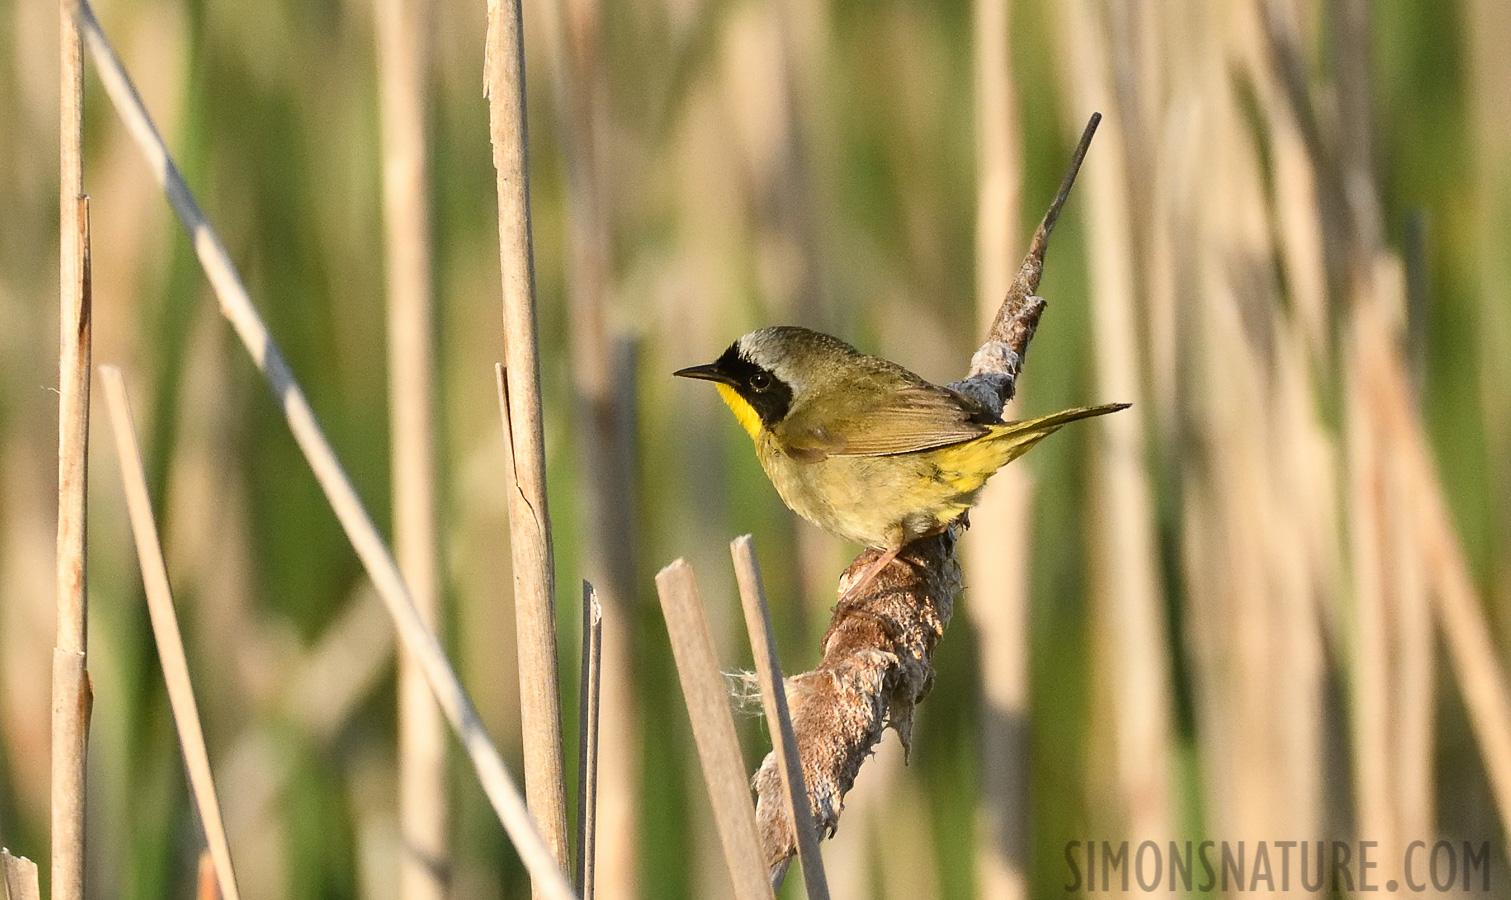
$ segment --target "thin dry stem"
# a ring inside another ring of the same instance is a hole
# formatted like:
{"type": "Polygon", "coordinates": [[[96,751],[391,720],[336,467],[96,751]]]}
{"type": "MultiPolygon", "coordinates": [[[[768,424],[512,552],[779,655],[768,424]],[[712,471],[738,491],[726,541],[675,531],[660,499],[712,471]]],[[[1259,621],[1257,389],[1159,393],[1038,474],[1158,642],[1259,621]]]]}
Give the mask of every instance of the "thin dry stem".
{"type": "MultiPolygon", "coordinates": [[[[910,746],[914,709],[933,687],[932,654],[952,616],[954,598],[961,588],[956,529],[906,545],[893,562],[879,572],[861,596],[836,608],[823,642],[824,657],[814,670],[786,679],[793,724],[805,781],[818,828],[827,836],[836,830],[844,799],[863,764],[888,727],[895,729],[905,748],[910,746]]],[[[951,385],[999,408],[1013,396],[1020,366],[1046,303],[1032,294],[1038,285],[1049,235],[1077,174],[1101,115],[1093,114],[1073,155],[1069,171],[1035,238],[984,344],[974,355],[968,380],[951,385]]],[[[769,756],[753,777],[766,856],[773,869],[796,853],[791,828],[778,825],[788,802],[775,759],[769,756]]],[[[852,561],[837,586],[839,596],[883,554],[871,548],[852,561]]]]}
{"type": "MultiPolygon", "coordinates": [[[[1130,228],[1131,194],[1128,183],[1126,118],[1108,132],[1099,164],[1086,173],[1097,201],[1088,207],[1088,259],[1097,393],[1134,403],[1133,409],[1100,423],[1103,444],[1093,469],[1094,491],[1099,500],[1092,516],[1092,593],[1097,608],[1094,620],[1099,636],[1098,661],[1111,688],[1114,780],[1122,808],[1112,820],[1134,835],[1168,834],[1173,824],[1168,770],[1171,748],[1171,685],[1152,496],[1144,457],[1142,367],[1134,257],[1139,252],[1130,228]]],[[[1098,106],[1111,101],[1113,74],[1107,62],[1107,26],[1103,19],[1104,6],[1087,0],[1067,4],[1063,37],[1073,69],[1073,94],[1083,105],[1098,106]]]]}
{"type": "Polygon", "coordinates": [[[206,850],[201,852],[198,862],[196,900],[222,900],[223,895],[220,889],[213,854],[206,850]]]}
{"type": "MultiPolygon", "coordinates": [[[[975,840],[977,889],[981,896],[1010,900],[1021,900],[1027,893],[1028,671],[1028,514],[1033,491],[1026,467],[1010,466],[994,475],[971,512],[972,527],[964,539],[964,565],[972,587],[972,601],[966,608],[980,642],[979,662],[982,691],[981,740],[981,779],[975,840]]],[[[1023,171],[1018,101],[1011,75],[1010,44],[1010,4],[1005,0],[977,0],[973,3],[977,146],[976,271],[977,305],[983,330],[991,328],[1013,276],[1012,257],[1017,245],[1023,171]]]]}
{"type": "Polygon", "coordinates": [[[1389,431],[1391,446],[1409,465],[1417,534],[1432,585],[1434,605],[1474,734],[1479,745],[1503,829],[1511,831],[1511,696],[1472,577],[1457,538],[1430,455],[1420,421],[1411,407],[1409,384],[1404,365],[1392,343],[1383,314],[1376,306],[1356,309],[1355,338],[1359,343],[1367,398],[1378,421],[1389,431]]]}
{"type": "Polygon", "coordinates": [[[3,867],[3,874],[9,900],[40,900],[40,894],[37,865],[28,858],[13,856],[7,848],[0,851],[0,867],[3,867]]]}
{"type": "MultiPolygon", "coordinates": [[[[738,900],[771,900],[773,893],[757,832],[756,815],[745,780],[743,763],[723,677],[716,656],[692,568],[680,558],[663,569],[655,579],[671,644],[726,862],[738,900]]],[[[774,778],[776,792],[781,793],[779,779],[774,778]]],[[[778,795],[774,802],[785,803],[778,795]]]]}
{"type": "Polygon", "coordinates": [[[247,292],[222,243],[208,223],[168,151],[132,83],[85,0],[70,0],[70,6],[109,96],[147,160],[190,238],[225,313],[270,386],[296,441],[389,612],[404,647],[419,662],[449,722],[456,731],[490,801],[531,875],[554,898],[572,898],[570,884],[536,827],[497,750],[488,737],[473,705],[433,634],[418,613],[398,567],[329,444],[305,396],[247,292]]]}
{"type": "Polygon", "coordinates": [[[590,900],[594,895],[595,849],[596,839],[596,806],[598,775],[599,723],[603,622],[603,611],[593,586],[584,580],[583,587],[581,661],[581,678],[579,704],[578,784],[579,788],[576,832],[578,852],[576,872],[576,885],[583,900],[590,900]]]}
{"type": "MultiPolygon", "coordinates": [[[[803,772],[762,582],[751,536],[745,535],[732,542],[731,550],[767,721],[776,745],[770,755],[775,758],[787,800],[785,822],[774,819],[761,820],[761,828],[782,827],[785,833],[774,835],[762,834],[763,845],[768,848],[791,843],[795,831],[797,851],[809,900],[828,900],[829,892],[808,792],[803,780],[803,772]]],[[[774,885],[779,886],[789,860],[767,860],[774,885]]]]}
{"type": "Polygon", "coordinates": [[[84,894],[86,768],[88,723],[86,559],[89,401],[92,336],[92,307],[88,199],[83,196],[80,125],[82,109],[81,62],[77,30],[65,19],[62,39],[63,83],[60,252],[62,260],[60,313],[57,574],[57,631],[52,703],[51,864],[53,897],[62,900],[81,900],[84,894]]]}
{"type": "MultiPolygon", "coordinates": [[[[375,6],[383,151],[383,199],[387,285],[394,551],[421,615],[434,631],[438,626],[440,589],[435,488],[435,370],[433,342],[429,176],[426,158],[426,122],[429,22],[428,0],[377,0],[375,6]]],[[[398,895],[405,900],[442,900],[448,881],[446,742],[441,715],[415,662],[406,654],[399,654],[399,812],[402,841],[398,895]]]]}
{"type": "Polygon", "coordinates": [[[515,612],[527,798],[558,865],[563,870],[570,866],[555,636],[554,568],[546,485],[529,194],[522,13],[518,1],[489,0],[485,77],[497,185],[507,385],[505,427],[509,430],[510,534],[515,590],[515,612]]]}
{"type": "Polygon", "coordinates": [[[151,506],[124,380],[118,368],[106,366],[102,370],[121,469],[125,496],[134,536],[159,658],[196,805],[200,815],[222,894],[228,900],[240,899],[212,775],[156,525],[151,506]]]}

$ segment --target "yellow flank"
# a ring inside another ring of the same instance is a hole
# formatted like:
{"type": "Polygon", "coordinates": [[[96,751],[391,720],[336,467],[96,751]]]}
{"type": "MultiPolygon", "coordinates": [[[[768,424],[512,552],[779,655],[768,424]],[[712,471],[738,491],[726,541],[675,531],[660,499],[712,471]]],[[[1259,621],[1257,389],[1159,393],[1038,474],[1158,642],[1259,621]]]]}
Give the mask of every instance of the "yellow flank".
{"type": "Polygon", "coordinates": [[[724,401],[732,411],[741,425],[753,439],[757,438],[762,426],[759,416],[755,409],[739,395],[732,386],[722,383],[716,383],[715,385],[724,401]]]}

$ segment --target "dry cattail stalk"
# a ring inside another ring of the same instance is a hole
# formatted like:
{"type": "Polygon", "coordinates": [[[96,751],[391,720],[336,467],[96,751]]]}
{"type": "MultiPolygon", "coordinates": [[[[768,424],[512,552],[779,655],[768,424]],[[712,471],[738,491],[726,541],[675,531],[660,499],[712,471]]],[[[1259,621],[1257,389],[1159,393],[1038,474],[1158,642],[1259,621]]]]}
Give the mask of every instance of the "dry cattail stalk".
{"type": "Polygon", "coordinates": [[[57,632],[52,693],[51,869],[52,896],[61,900],[83,900],[85,869],[85,798],[88,719],[86,558],[89,399],[92,332],[87,199],[84,195],[82,160],[82,53],[79,33],[66,2],[60,8],[60,310],[57,559],[57,632]]]}
{"type": "MultiPolygon", "coordinates": [[[[967,611],[980,643],[979,661],[982,692],[981,785],[976,846],[977,889],[982,896],[1011,900],[1027,897],[1029,740],[1027,724],[1029,684],[1028,593],[1028,528],[1033,486],[1026,466],[1009,466],[991,478],[971,512],[972,528],[964,540],[964,571],[974,587],[967,611]]],[[[978,314],[989,328],[1012,275],[1012,255],[1017,246],[1022,170],[1017,98],[1010,66],[1010,4],[1005,0],[977,0],[973,3],[977,171],[976,245],[975,252],[978,314]]]]}
{"type": "Polygon", "coordinates": [[[6,848],[0,852],[0,867],[3,867],[3,876],[9,900],[37,900],[41,898],[38,879],[38,866],[28,858],[13,856],[6,848]]]}
{"type": "Polygon", "coordinates": [[[214,783],[156,525],[151,506],[124,379],[118,368],[106,366],[102,370],[121,469],[122,479],[159,658],[197,810],[200,814],[221,894],[227,900],[240,900],[214,783]]]}
{"type": "MultiPolygon", "coordinates": [[[[724,683],[693,571],[684,560],[676,560],[657,574],[656,583],[698,752],[724,853],[726,866],[738,900],[771,900],[774,891],[762,864],[754,814],[744,776],[744,766],[724,683]]],[[[774,774],[776,802],[780,803],[781,781],[774,774]]]]}
{"type": "MultiPolygon", "coordinates": [[[[963,585],[956,556],[957,528],[916,541],[902,548],[895,562],[880,571],[861,596],[837,609],[823,641],[823,659],[814,670],[786,679],[792,718],[813,816],[824,834],[832,834],[860,767],[889,726],[896,730],[905,748],[910,746],[913,711],[933,686],[932,654],[952,616],[954,598],[963,585]]],[[[1042,273],[1048,240],[1100,120],[1100,114],[1092,114],[1059,191],[1034,236],[1029,251],[981,347],[973,357],[967,380],[950,385],[999,410],[1014,394],[1023,359],[1047,302],[1035,295],[1042,273]]],[[[774,873],[785,867],[796,850],[795,834],[774,753],[768,755],[752,779],[758,795],[757,814],[767,864],[774,873]]],[[[880,557],[883,551],[868,549],[853,561],[839,580],[839,596],[880,557]]]]}
{"type": "MultiPolygon", "coordinates": [[[[436,405],[431,257],[429,175],[426,154],[426,116],[430,26],[428,0],[376,0],[375,9],[383,154],[383,198],[390,396],[394,551],[422,618],[438,632],[440,585],[438,556],[435,445],[436,405]]],[[[399,896],[403,900],[444,900],[450,868],[447,823],[447,746],[443,720],[418,667],[408,654],[400,653],[398,670],[398,787],[400,827],[399,896]]]]}
{"type": "Polygon", "coordinates": [[[558,684],[559,672],[556,643],[553,551],[546,495],[543,412],[541,407],[532,234],[530,217],[522,12],[518,1],[489,0],[484,84],[489,101],[490,132],[497,183],[506,367],[503,371],[504,426],[508,432],[509,504],[526,791],[529,805],[561,870],[570,866],[558,684]]]}
{"type": "Polygon", "coordinates": [[[529,813],[497,749],[487,735],[475,707],[435,637],[419,615],[398,567],[325,435],[303,391],[251,299],[230,257],[189,189],[130,78],[86,0],[69,0],[69,8],[90,52],[109,97],[147,161],[173,209],[190,236],[198,258],[226,315],[271,389],[294,438],[391,617],[405,649],[418,660],[441,707],[473,765],[486,795],[537,886],[551,898],[573,898],[571,885],[529,813]]]}
{"type": "MultiPolygon", "coordinates": [[[[828,900],[829,892],[822,857],[818,847],[819,837],[813,821],[778,657],[752,538],[747,534],[731,543],[731,549],[769,731],[773,734],[773,751],[787,798],[787,821],[795,823],[796,845],[809,900],[828,900]]],[[[775,886],[780,884],[785,870],[773,869],[772,879],[775,886]]]]}
{"type": "Polygon", "coordinates": [[[581,678],[579,700],[578,795],[576,826],[578,855],[575,872],[576,886],[582,900],[591,900],[594,894],[596,827],[596,804],[598,772],[599,726],[603,621],[603,610],[592,585],[585,581],[583,587],[581,662],[581,678]]]}

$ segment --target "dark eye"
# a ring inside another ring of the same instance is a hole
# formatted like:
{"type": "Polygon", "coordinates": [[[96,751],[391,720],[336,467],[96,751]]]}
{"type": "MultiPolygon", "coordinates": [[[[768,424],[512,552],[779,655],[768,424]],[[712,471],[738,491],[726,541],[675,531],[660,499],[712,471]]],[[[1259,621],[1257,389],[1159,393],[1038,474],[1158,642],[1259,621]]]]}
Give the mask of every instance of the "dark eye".
{"type": "Polygon", "coordinates": [[[750,376],[748,384],[751,389],[756,392],[765,392],[772,386],[772,377],[768,374],[764,372],[757,372],[750,376]]]}

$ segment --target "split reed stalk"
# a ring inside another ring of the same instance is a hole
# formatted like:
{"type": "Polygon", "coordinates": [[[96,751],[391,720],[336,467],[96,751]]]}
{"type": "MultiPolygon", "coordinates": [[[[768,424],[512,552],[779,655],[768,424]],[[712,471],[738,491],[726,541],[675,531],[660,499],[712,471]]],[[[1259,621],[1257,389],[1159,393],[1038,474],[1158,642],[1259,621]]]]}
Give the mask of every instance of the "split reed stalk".
{"type": "Polygon", "coordinates": [[[213,779],[157,529],[152,509],[124,380],[118,367],[106,366],[101,369],[112,422],[126,500],[160,662],[196,806],[202,822],[222,896],[229,900],[240,899],[213,779]]]}
{"type": "Polygon", "coordinates": [[[57,616],[52,685],[51,894],[54,900],[80,900],[84,897],[86,761],[90,701],[87,672],[87,610],[86,583],[88,440],[92,334],[87,199],[84,194],[82,159],[83,68],[80,36],[65,1],[60,8],[60,301],[57,562],[56,599],[57,616]]]}
{"type": "MultiPolygon", "coordinates": [[[[982,788],[979,801],[976,859],[977,886],[982,896],[1011,900],[1027,897],[1029,743],[1028,738],[1028,623],[1029,515],[1033,484],[1027,468],[1017,464],[998,472],[987,484],[971,513],[972,529],[963,537],[965,572],[972,600],[964,606],[980,641],[982,788]]],[[[977,309],[982,328],[989,328],[1012,280],[1023,176],[1017,102],[1010,67],[1010,12],[1007,0],[975,0],[974,25],[977,196],[975,249],[977,309]]],[[[1003,419],[1017,418],[1017,405],[1004,410],[1003,419]]]]}
{"type": "Polygon", "coordinates": [[[28,858],[13,856],[7,848],[0,851],[0,867],[3,867],[3,876],[9,900],[41,900],[37,865],[28,858]]]}
{"type": "Polygon", "coordinates": [[[570,867],[559,698],[554,598],[554,563],[546,489],[530,203],[522,14],[518,0],[488,0],[485,79],[497,188],[503,300],[506,410],[503,426],[509,431],[508,490],[526,790],[529,805],[561,871],[570,867]]]}
{"type": "MultiPolygon", "coordinates": [[[[429,180],[426,133],[431,9],[427,0],[377,0],[375,7],[383,154],[383,201],[388,308],[388,344],[394,551],[422,619],[438,633],[440,589],[438,555],[435,444],[436,405],[429,180]]],[[[399,897],[403,900],[440,900],[445,897],[450,866],[447,829],[446,739],[440,713],[415,661],[403,652],[399,655],[398,724],[399,814],[401,838],[399,897]]]]}
{"type": "MultiPolygon", "coordinates": [[[[795,829],[798,858],[803,870],[806,893],[809,900],[829,900],[829,891],[819,844],[819,836],[812,813],[773,633],[762,581],[751,535],[745,535],[732,542],[731,551],[769,731],[773,734],[773,750],[788,802],[788,817],[795,829]]],[[[779,875],[772,880],[779,883],[779,875]]]]}
{"type": "Polygon", "coordinates": [[[497,750],[488,737],[474,706],[436,639],[418,613],[396,563],[334,453],[303,392],[250,297],[225,248],[200,209],[87,0],[70,0],[70,7],[113,105],[141,150],[187,233],[226,315],[267,381],[300,449],[389,612],[404,648],[417,659],[444,713],[457,734],[494,809],[530,874],[552,898],[573,898],[570,884],[534,823],[497,750]]]}
{"type": "Polygon", "coordinates": [[[578,783],[579,788],[576,830],[578,853],[576,869],[576,886],[582,900],[592,900],[594,892],[600,701],[603,622],[603,611],[593,586],[585,581],[583,587],[582,627],[579,710],[578,783]]]}
{"type": "Polygon", "coordinates": [[[728,870],[737,900],[771,900],[773,893],[757,832],[756,819],[724,681],[692,568],[679,558],[656,575],[656,584],[698,752],[728,870]]]}

